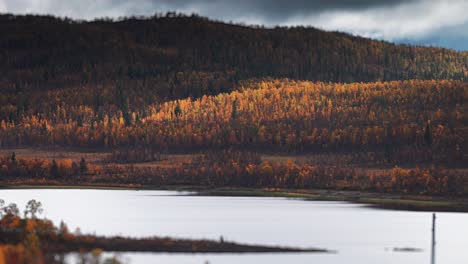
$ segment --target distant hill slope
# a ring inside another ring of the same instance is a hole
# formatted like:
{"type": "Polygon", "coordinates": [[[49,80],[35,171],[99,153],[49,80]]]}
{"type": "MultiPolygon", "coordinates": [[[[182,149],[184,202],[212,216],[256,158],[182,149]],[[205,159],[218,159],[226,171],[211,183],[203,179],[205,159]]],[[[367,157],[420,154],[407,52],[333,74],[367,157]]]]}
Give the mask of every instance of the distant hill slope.
{"type": "Polygon", "coordinates": [[[249,27],[215,22],[202,17],[175,15],[139,19],[131,18],[120,21],[102,21],[82,22],[45,16],[15,16],[6,14],[0,16],[0,88],[3,92],[57,88],[91,86],[99,84],[112,85],[119,82],[127,89],[144,91],[150,90],[162,99],[177,98],[230,91],[242,80],[267,77],[340,82],[399,80],[410,79],[445,79],[468,80],[468,53],[438,48],[413,47],[372,40],[335,32],[327,32],[311,28],[277,28],[273,29],[249,27]]]}
{"type": "Polygon", "coordinates": [[[464,103],[468,97],[468,82],[454,81],[402,81],[344,84],[281,80],[272,80],[252,84],[242,90],[194,99],[189,98],[152,104],[135,112],[123,107],[94,108],[86,105],[75,106],[75,101],[63,97],[52,104],[53,98],[43,99],[43,106],[34,111],[24,112],[17,118],[9,119],[16,107],[0,104],[0,147],[45,146],[53,144],[88,148],[109,149],[122,147],[153,148],[157,150],[185,151],[231,148],[273,152],[358,152],[375,151],[401,161],[418,159],[429,160],[460,161],[468,148],[467,136],[468,112],[464,103]],[[54,103],[61,106],[51,107],[54,103]],[[438,155],[431,156],[430,151],[438,155]]]}

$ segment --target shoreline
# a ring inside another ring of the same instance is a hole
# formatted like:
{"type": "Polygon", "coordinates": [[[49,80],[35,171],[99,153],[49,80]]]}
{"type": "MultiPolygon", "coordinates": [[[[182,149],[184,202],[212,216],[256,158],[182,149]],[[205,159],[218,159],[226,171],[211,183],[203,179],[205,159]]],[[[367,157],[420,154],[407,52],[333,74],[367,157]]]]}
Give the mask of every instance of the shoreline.
{"type": "Polygon", "coordinates": [[[161,190],[187,192],[194,192],[188,195],[205,196],[264,197],[275,197],[282,198],[301,199],[309,201],[337,201],[348,202],[365,205],[372,208],[392,210],[417,211],[430,212],[436,211],[445,212],[453,212],[468,213],[468,198],[462,197],[429,196],[421,195],[409,195],[386,193],[377,193],[360,191],[313,189],[295,189],[273,188],[253,188],[231,187],[217,187],[211,188],[204,186],[149,186],[127,185],[104,185],[94,184],[72,185],[63,184],[51,185],[45,185],[23,184],[16,185],[8,184],[0,184],[0,190],[31,189],[79,189],[102,190],[161,190]]]}
{"type": "MultiPolygon", "coordinates": [[[[99,249],[110,252],[123,252],[127,253],[134,252],[163,253],[197,253],[201,254],[212,253],[222,254],[223,253],[328,253],[334,254],[338,251],[321,248],[309,248],[253,244],[247,244],[230,241],[202,239],[180,239],[168,237],[149,237],[137,238],[118,236],[74,235],[61,236],[53,233],[37,233],[38,239],[45,241],[43,250],[52,253],[59,253],[90,252],[94,249],[99,249]]],[[[16,244],[21,243],[21,239],[22,233],[15,230],[0,229],[0,244],[16,244]]]]}

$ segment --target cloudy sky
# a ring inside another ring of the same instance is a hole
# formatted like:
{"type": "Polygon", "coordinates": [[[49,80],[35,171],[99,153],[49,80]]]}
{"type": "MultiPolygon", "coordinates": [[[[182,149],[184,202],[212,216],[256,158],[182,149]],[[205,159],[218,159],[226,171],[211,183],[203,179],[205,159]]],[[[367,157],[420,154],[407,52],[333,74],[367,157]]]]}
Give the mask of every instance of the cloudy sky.
{"type": "Polygon", "coordinates": [[[195,13],[215,19],[226,21],[241,22],[248,24],[261,24],[269,26],[280,25],[309,25],[328,30],[337,30],[363,36],[399,42],[406,42],[433,45],[438,45],[461,50],[468,50],[468,0],[316,0],[132,0],[0,0],[0,12],[50,14],[82,19],[90,19],[107,16],[112,17],[135,15],[151,15],[157,12],[175,11],[187,13],[195,13]]]}

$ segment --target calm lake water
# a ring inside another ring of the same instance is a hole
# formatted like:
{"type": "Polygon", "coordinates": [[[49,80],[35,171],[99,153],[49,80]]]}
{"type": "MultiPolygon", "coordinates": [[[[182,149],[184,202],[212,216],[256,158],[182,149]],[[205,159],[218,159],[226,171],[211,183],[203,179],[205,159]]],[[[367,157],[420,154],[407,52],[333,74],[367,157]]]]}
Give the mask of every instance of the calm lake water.
{"type": "MultiPolygon", "coordinates": [[[[16,202],[22,209],[28,200],[35,199],[42,202],[45,210],[43,215],[57,223],[62,220],[73,230],[78,226],[83,233],[94,233],[102,235],[150,236],[154,235],[187,238],[202,238],[230,240],[245,243],[322,248],[337,250],[337,254],[293,253],[283,254],[124,254],[122,258],[131,260],[131,264],[162,263],[211,263],[275,264],[284,263],[357,263],[361,264],[372,263],[418,264],[430,262],[431,223],[431,213],[371,209],[361,205],[339,202],[306,201],[297,199],[248,197],[213,197],[191,196],[187,193],[168,191],[87,190],[45,190],[0,190],[0,199],[4,199],[7,203],[16,202]],[[407,247],[423,249],[421,252],[393,252],[394,247],[407,247]]],[[[468,214],[456,213],[437,213],[437,263],[452,264],[468,264],[468,214]]]]}

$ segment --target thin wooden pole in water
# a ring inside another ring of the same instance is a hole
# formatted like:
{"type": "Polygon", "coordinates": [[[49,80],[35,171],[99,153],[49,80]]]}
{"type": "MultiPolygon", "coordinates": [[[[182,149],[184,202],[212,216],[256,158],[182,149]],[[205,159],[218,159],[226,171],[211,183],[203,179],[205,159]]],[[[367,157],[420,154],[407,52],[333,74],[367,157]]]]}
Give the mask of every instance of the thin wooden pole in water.
{"type": "Polygon", "coordinates": [[[433,213],[432,218],[432,239],[431,256],[431,264],[435,264],[435,231],[436,231],[435,228],[436,217],[435,213],[433,213]]]}

